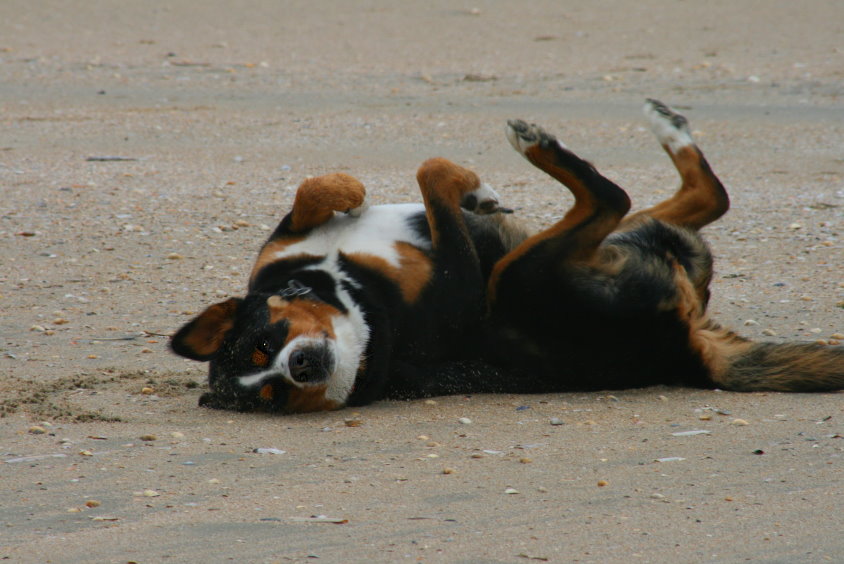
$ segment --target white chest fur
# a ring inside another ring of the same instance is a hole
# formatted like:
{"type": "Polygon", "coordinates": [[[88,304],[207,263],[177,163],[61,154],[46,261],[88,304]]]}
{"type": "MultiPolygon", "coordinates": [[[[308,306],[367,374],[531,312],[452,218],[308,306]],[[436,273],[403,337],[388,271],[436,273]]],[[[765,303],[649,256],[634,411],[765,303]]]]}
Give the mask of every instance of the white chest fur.
{"type": "Polygon", "coordinates": [[[399,255],[395,247],[396,242],[404,242],[428,250],[431,242],[419,236],[411,227],[410,217],[425,210],[421,204],[394,204],[368,207],[359,217],[338,214],[330,221],[312,231],[305,240],[289,245],[272,257],[276,259],[302,254],[331,256],[340,251],[347,254],[363,253],[379,257],[396,267],[400,266],[399,255]]]}

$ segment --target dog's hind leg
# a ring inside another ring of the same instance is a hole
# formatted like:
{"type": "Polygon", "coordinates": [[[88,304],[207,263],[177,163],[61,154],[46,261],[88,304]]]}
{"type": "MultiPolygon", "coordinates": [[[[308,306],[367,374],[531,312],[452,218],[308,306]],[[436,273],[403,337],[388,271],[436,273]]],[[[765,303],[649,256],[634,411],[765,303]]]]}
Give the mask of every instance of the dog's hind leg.
{"type": "Polygon", "coordinates": [[[591,164],[575,155],[554,137],[535,125],[530,125],[520,120],[510,120],[508,124],[507,136],[512,146],[530,162],[566,186],[572,193],[575,199],[574,204],[559,222],[539,233],[528,238],[496,263],[488,284],[489,301],[494,303],[499,283],[503,274],[524,258],[541,251],[549,257],[547,264],[582,263],[587,264],[593,259],[598,248],[607,235],[615,229],[630,207],[630,200],[623,190],[598,172],[591,164]]]}
{"type": "Polygon", "coordinates": [[[729,209],[729,198],[723,185],[715,175],[691,135],[686,118],[659,101],[648,99],[643,109],[658,140],[673,162],[681,177],[682,182],[678,191],[670,198],[652,207],[630,215],[625,220],[621,228],[633,227],[645,217],[651,217],[672,224],[697,230],[721,217],[729,209]]]}

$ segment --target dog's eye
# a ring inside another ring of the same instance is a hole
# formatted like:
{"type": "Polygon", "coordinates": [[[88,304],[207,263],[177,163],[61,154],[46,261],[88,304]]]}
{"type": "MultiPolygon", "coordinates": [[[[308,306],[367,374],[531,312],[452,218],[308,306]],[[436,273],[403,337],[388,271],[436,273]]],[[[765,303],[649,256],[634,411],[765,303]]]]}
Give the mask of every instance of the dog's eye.
{"type": "Polygon", "coordinates": [[[266,355],[272,355],[276,350],[275,346],[269,339],[265,338],[258,341],[256,345],[256,350],[266,355]]]}

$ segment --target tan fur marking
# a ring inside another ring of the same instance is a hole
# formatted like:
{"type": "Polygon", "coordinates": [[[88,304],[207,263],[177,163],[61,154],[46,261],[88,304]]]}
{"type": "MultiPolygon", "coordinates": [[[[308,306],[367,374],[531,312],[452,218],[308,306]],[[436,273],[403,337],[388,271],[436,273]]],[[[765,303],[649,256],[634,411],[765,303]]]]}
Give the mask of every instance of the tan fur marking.
{"type": "Polygon", "coordinates": [[[271,295],[267,300],[267,304],[269,308],[274,309],[279,309],[283,308],[290,303],[285,300],[277,295],[271,295]]]}
{"type": "Polygon", "coordinates": [[[624,220],[623,227],[630,228],[636,225],[645,217],[650,217],[670,223],[687,227],[697,230],[721,217],[729,209],[729,199],[723,187],[714,175],[696,146],[684,146],[673,154],[668,146],[662,146],[670,156],[682,179],[682,184],[676,193],[670,198],[654,206],[631,215],[624,220]]]}
{"type": "Polygon", "coordinates": [[[708,318],[704,317],[695,321],[690,328],[691,339],[690,343],[694,349],[698,351],[704,363],[709,369],[711,379],[715,382],[722,380],[729,370],[733,359],[743,354],[752,347],[753,343],[739,337],[729,330],[711,322],[708,318]]]}
{"type": "Polygon", "coordinates": [[[253,267],[249,278],[251,282],[264,267],[278,260],[277,255],[290,245],[303,241],[306,237],[285,237],[267,242],[261,250],[253,267]]]}
{"type": "Polygon", "coordinates": [[[432,198],[438,198],[446,203],[451,207],[459,208],[463,195],[480,187],[480,181],[477,175],[472,171],[443,158],[432,158],[424,162],[417,171],[417,179],[425,199],[432,198]]]}
{"type": "Polygon", "coordinates": [[[679,262],[673,259],[672,266],[674,273],[674,285],[677,290],[677,294],[669,297],[657,306],[662,310],[676,309],[679,315],[685,322],[690,324],[695,320],[701,317],[703,313],[703,308],[699,298],[698,294],[691,283],[686,270],[679,262]]]}
{"type": "Polygon", "coordinates": [[[289,325],[287,338],[284,346],[298,336],[309,335],[319,337],[335,338],[332,318],[340,313],[336,308],[323,302],[304,299],[295,300],[290,302],[281,299],[282,305],[273,304],[269,302],[278,295],[268,299],[269,313],[269,323],[274,324],[286,320],[289,325]]]}
{"type": "Polygon", "coordinates": [[[293,232],[307,231],[324,223],[331,219],[335,211],[345,212],[363,205],[365,197],[365,188],[363,184],[352,176],[342,173],[334,173],[305,180],[298,189],[294,202],[291,219],[290,228],[293,232]]]}
{"type": "Polygon", "coordinates": [[[264,367],[269,363],[269,355],[257,349],[254,349],[251,358],[252,363],[257,366],[264,367]]]}
{"type": "Polygon", "coordinates": [[[288,391],[288,398],[285,408],[288,411],[298,413],[335,410],[343,406],[335,401],[326,398],[327,385],[320,385],[318,386],[308,386],[304,388],[295,388],[291,387],[288,391]]]}
{"type": "Polygon", "coordinates": [[[379,272],[387,278],[394,281],[399,287],[405,302],[414,303],[423,289],[430,281],[432,269],[431,261],[425,253],[408,243],[398,242],[395,247],[399,254],[400,267],[395,267],[384,259],[376,256],[364,253],[353,253],[347,256],[355,262],[379,272]]]}
{"type": "Polygon", "coordinates": [[[272,401],[274,394],[274,392],[272,384],[267,384],[262,387],[259,393],[259,397],[266,401],[272,401]]]}
{"type": "Polygon", "coordinates": [[[398,242],[395,246],[400,256],[400,260],[402,275],[399,282],[405,301],[409,303],[415,302],[422,290],[429,282],[431,278],[432,268],[432,264],[428,256],[419,249],[407,243],[402,242],[398,242]]]}
{"type": "Polygon", "coordinates": [[[506,252],[514,249],[532,234],[520,221],[515,219],[509,214],[494,214],[484,216],[485,220],[494,224],[498,232],[506,252]]]}
{"type": "Polygon", "coordinates": [[[440,234],[437,228],[437,223],[432,211],[432,203],[435,199],[455,215],[461,214],[460,205],[463,195],[479,188],[480,180],[475,173],[443,158],[433,158],[424,162],[417,171],[417,180],[423,197],[428,224],[431,230],[432,246],[438,248],[440,241],[440,234]]]}
{"type": "Polygon", "coordinates": [[[752,347],[752,343],[745,340],[711,321],[706,314],[698,292],[691,282],[683,266],[675,262],[674,267],[675,274],[674,279],[677,295],[676,310],[678,315],[689,327],[690,346],[699,354],[704,364],[708,369],[712,380],[717,381],[725,376],[730,367],[732,358],[741,354],[752,347]]]}
{"type": "Polygon", "coordinates": [[[596,270],[606,276],[613,277],[622,272],[629,258],[629,253],[616,246],[609,245],[599,247],[592,260],[586,262],[585,266],[596,270]]]}

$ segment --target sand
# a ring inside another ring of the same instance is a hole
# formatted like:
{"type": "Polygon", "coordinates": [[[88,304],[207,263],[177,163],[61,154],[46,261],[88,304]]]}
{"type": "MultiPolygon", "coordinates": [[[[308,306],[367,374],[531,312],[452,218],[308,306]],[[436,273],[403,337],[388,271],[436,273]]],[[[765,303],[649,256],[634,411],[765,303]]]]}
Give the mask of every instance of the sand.
{"type": "MultiPolygon", "coordinates": [[[[841,65],[844,6],[836,0],[732,2],[439,2],[25,2],[0,2],[0,242],[0,477],[0,557],[17,562],[679,562],[812,562],[844,560],[842,465],[844,413],[840,394],[795,395],[659,388],[586,394],[456,396],[289,417],[198,409],[206,368],[168,353],[167,336],[206,305],[243,292],[256,249],[291,203],[295,188],[305,176],[342,170],[364,181],[373,202],[417,201],[414,170],[427,157],[445,156],[476,171],[536,228],[559,218],[571,200],[565,190],[530,167],[507,146],[502,130],[507,117],[540,122],[629,191],[639,208],[672,192],[677,175],[645,126],[639,107],[650,96],[681,108],[714,168],[730,191],[734,209],[706,232],[717,259],[711,309],[718,320],[754,339],[830,341],[843,332],[844,72],[841,65]]],[[[607,333],[606,345],[640,336],[607,333]]]]}

